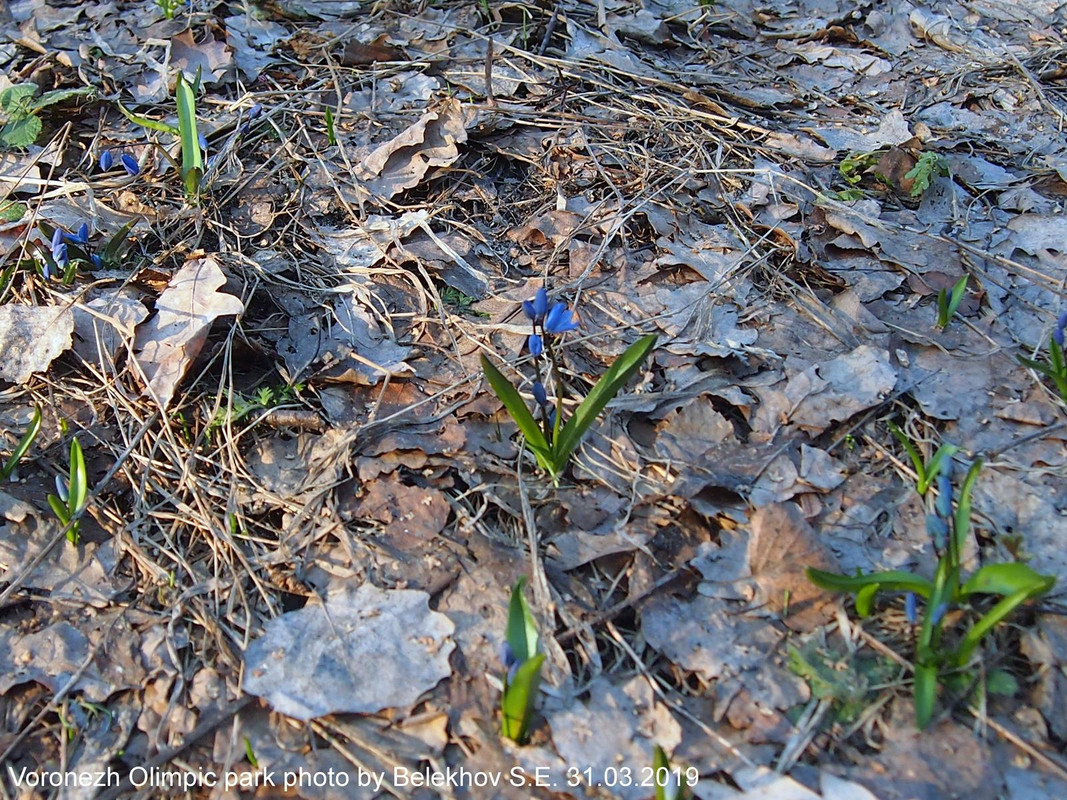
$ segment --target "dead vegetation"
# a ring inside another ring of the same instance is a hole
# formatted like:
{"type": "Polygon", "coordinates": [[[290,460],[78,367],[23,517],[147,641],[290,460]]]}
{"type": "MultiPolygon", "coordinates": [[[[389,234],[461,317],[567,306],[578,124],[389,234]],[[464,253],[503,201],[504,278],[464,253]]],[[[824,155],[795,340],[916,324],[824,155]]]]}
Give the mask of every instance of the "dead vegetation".
{"type": "Polygon", "coordinates": [[[1067,586],[1064,399],[1016,358],[1042,353],[1065,294],[1063,10],[992,2],[878,9],[829,2],[455,3],[268,2],[254,9],[195,1],[168,21],[153,1],[54,5],[18,0],[0,43],[9,83],[95,90],[43,109],[36,145],[0,150],[0,413],[5,458],[40,407],[42,430],[0,497],[0,797],[280,797],[283,775],[346,776],[347,784],[290,786],[301,798],[653,796],[641,779],[656,745],[700,774],[697,797],[1023,797],[1067,794],[1067,634],[1060,597],[1016,615],[982,654],[985,673],[1010,673],[1016,684],[952,703],[926,734],[914,731],[909,695],[913,636],[894,602],[866,621],[806,581],[802,568],[934,570],[912,469],[885,424],[892,419],[928,451],[948,440],[987,461],[977,484],[970,564],[1020,558],[1067,586]],[[585,441],[558,490],[539,473],[479,370],[484,352],[530,395],[521,302],[544,284],[582,319],[565,346],[565,378],[579,397],[640,334],[658,332],[661,346],[585,441]],[[511,585],[527,574],[547,656],[545,693],[531,745],[520,748],[499,738],[499,657],[511,585]],[[174,74],[202,72],[196,112],[208,159],[199,200],[189,203],[174,167],[178,138],[133,124],[117,107],[174,124],[174,74]],[[69,282],[40,274],[51,255],[43,225],[73,233],[85,220],[95,252],[132,222],[126,257],[111,264],[80,263],[69,282]],[[75,435],[86,453],[89,497],[74,545],[46,503],[75,435]],[[32,788],[26,775],[114,769],[124,783],[106,788],[32,788]],[[499,778],[499,787],[413,789],[403,775],[453,769],[499,778]],[[970,287],[955,321],[937,330],[935,296],[966,273],[970,287]],[[948,167],[917,195],[908,176],[927,152],[948,167]],[[137,158],[140,174],[98,168],[104,149],[137,158]],[[201,777],[162,788],[150,771],[201,777]],[[209,770],[238,785],[208,787],[209,770]]]}

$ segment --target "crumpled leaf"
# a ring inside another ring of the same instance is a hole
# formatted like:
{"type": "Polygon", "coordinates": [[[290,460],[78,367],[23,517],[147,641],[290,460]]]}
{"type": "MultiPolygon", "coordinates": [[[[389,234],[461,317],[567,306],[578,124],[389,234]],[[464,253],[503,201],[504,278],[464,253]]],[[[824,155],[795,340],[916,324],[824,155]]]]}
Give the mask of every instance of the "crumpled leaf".
{"type": "Polygon", "coordinates": [[[426,113],[415,123],[390,141],[371,152],[356,168],[356,174],[371,192],[388,199],[406,189],[416,186],[423,178],[430,168],[452,164],[459,156],[459,145],[468,140],[462,111],[459,101],[453,99],[446,102],[437,110],[426,113]]]}
{"type": "Polygon", "coordinates": [[[289,36],[288,30],[283,26],[271,21],[258,19],[249,14],[238,14],[224,19],[228,45],[233,49],[235,61],[246,81],[250,83],[256,80],[262,71],[268,67],[274,60],[271,53],[278,41],[289,36]]]}
{"type": "Polygon", "coordinates": [[[429,594],[412,590],[382,590],[372,585],[346,581],[330,587],[324,606],[316,602],[268,622],[263,635],[251,643],[245,653],[245,690],[266,699],[275,710],[303,721],[333,713],[374,713],[386,708],[407,708],[450,673],[449,657],[456,644],[450,639],[455,627],[446,615],[428,609],[429,594]]]}
{"type": "MultiPolygon", "coordinates": [[[[681,742],[681,727],[664,704],[658,701],[644,676],[635,676],[622,686],[617,686],[601,675],[589,687],[590,697],[587,703],[577,702],[567,708],[546,714],[557,750],[566,763],[583,765],[591,768],[594,775],[603,775],[605,770],[623,764],[650,764],[650,753],[656,744],[670,752],[681,742]]],[[[612,795],[627,800],[645,800],[650,792],[637,781],[629,786],[619,785],[612,788],[612,795]]]]}
{"type": "Polygon", "coordinates": [[[171,39],[172,65],[182,70],[186,80],[193,84],[199,71],[203,84],[211,84],[224,80],[233,70],[233,60],[229,47],[223,41],[216,41],[210,32],[205,40],[198,43],[194,40],[192,30],[187,30],[171,39]]]}
{"type": "Polygon", "coordinates": [[[169,405],[179,382],[204,345],[211,325],[218,317],[243,313],[244,305],[237,297],[218,291],[227,281],[215,258],[209,257],[188,261],[171,279],[156,303],[156,316],[137,329],[135,342],[136,358],[148,381],[148,389],[164,409],[169,405]]]}
{"type": "Polygon", "coordinates": [[[0,378],[23,385],[33,373],[44,372],[54,359],[71,347],[72,335],[74,328],[74,317],[69,306],[20,306],[8,304],[0,307],[0,378]]]}

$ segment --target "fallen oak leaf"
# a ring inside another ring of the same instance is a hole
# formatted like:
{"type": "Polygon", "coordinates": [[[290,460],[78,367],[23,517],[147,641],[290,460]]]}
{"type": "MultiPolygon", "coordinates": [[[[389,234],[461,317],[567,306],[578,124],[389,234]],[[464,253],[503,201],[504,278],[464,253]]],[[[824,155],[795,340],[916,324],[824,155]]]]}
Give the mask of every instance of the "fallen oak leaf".
{"type": "Polygon", "coordinates": [[[238,297],[218,291],[228,280],[213,257],[188,261],[171,279],[156,303],[156,316],[137,328],[135,339],[135,357],[147,381],[147,393],[155,397],[161,408],[166,409],[173,397],[176,387],[203,347],[212,324],[218,317],[243,314],[244,306],[238,297]]]}

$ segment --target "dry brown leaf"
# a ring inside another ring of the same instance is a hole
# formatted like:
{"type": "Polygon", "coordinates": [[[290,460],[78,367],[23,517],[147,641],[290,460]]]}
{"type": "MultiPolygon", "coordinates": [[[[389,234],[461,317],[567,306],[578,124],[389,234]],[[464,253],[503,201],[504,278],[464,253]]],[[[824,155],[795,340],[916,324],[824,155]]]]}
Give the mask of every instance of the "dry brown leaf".
{"type": "Polygon", "coordinates": [[[443,104],[438,110],[426,113],[414,124],[387,143],[382,145],[366,156],[356,169],[356,174],[371,192],[388,199],[406,189],[416,186],[432,167],[447,166],[459,157],[458,145],[466,141],[467,137],[461,106],[457,100],[451,99],[443,104]]]}
{"type": "Polygon", "coordinates": [[[218,317],[243,313],[244,305],[238,297],[217,291],[227,280],[215,259],[209,256],[187,262],[170,280],[168,286],[156,302],[156,316],[138,327],[135,340],[136,358],[148,382],[148,391],[164,409],[169,405],[178,384],[203,347],[212,324],[218,317]]]}
{"type": "Polygon", "coordinates": [[[71,347],[74,317],[68,306],[27,307],[8,304],[0,307],[0,378],[20,384],[25,383],[33,373],[43,373],[54,359],[71,347]]]}
{"type": "Polygon", "coordinates": [[[819,588],[809,581],[804,571],[807,566],[831,572],[837,569],[833,555],[818,538],[797,507],[793,504],[777,503],[758,508],[751,517],[751,535],[748,546],[748,560],[753,579],[759,590],[756,605],[765,604],[777,613],[788,613],[782,620],[793,630],[808,631],[828,620],[832,615],[827,608],[833,601],[834,596],[819,588]]]}

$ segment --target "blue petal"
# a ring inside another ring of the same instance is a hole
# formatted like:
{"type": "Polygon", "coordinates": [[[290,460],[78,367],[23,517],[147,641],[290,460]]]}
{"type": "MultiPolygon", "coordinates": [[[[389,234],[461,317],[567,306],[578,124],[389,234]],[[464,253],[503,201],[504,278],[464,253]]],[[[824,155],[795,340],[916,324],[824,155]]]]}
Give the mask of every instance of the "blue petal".
{"type": "Polygon", "coordinates": [[[531,334],[528,338],[528,348],[531,355],[536,356],[540,356],[543,352],[544,349],[542,337],[536,334],[531,334]]]}
{"type": "Polygon", "coordinates": [[[558,334],[577,329],[578,325],[577,320],[573,313],[567,308],[566,304],[561,302],[555,304],[549,312],[545,320],[544,326],[546,333],[558,334]]]}
{"type": "Polygon", "coordinates": [[[943,548],[948,535],[948,528],[946,520],[934,514],[929,514],[926,518],[926,525],[927,531],[934,543],[935,547],[939,550],[943,548]]]}
{"type": "Polygon", "coordinates": [[[68,240],[82,244],[88,243],[89,235],[89,227],[87,222],[83,222],[80,226],[76,234],[67,236],[68,240]]]}
{"type": "Polygon", "coordinates": [[[938,496],[935,503],[935,511],[941,518],[946,520],[951,517],[952,511],[953,490],[951,481],[946,475],[942,474],[938,478],[938,496]]]}
{"type": "Polygon", "coordinates": [[[905,603],[905,611],[907,620],[911,624],[915,624],[917,620],[917,603],[915,594],[911,592],[906,594],[905,603]]]}
{"type": "Polygon", "coordinates": [[[548,309],[548,298],[546,289],[543,287],[536,292],[533,304],[535,315],[540,318],[543,318],[548,309]]]}
{"type": "Polygon", "coordinates": [[[53,253],[63,244],[65,233],[61,228],[57,227],[55,230],[51,239],[51,248],[53,253]]]}
{"type": "Polygon", "coordinates": [[[943,602],[936,608],[931,616],[931,625],[936,625],[940,623],[944,617],[948,609],[948,602],[943,602]]]}
{"type": "Polygon", "coordinates": [[[532,391],[535,399],[539,406],[545,406],[547,403],[547,394],[544,385],[539,381],[535,381],[532,387],[532,391]]]}
{"type": "Polygon", "coordinates": [[[1067,327],[1067,310],[1060,313],[1055,327],[1053,331],[1053,338],[1057,345],[1063,348],[1065,340],[1064,334],[1067,327]]]}
{"type": "Polygon", "coordinates": [[[99,166],[100,170],[105,172],[110,170],[113,166],[114,162],[114,157],[110,150],[104,150],[101,154],[99,160],[99,166]]]}
{"type": "Polygon", "coordinates": [[[122,154],[120,158],[122,165],[130,176],[135,176],[139,174],[140,170],[137,160],[128,154],[122,154]]]}

